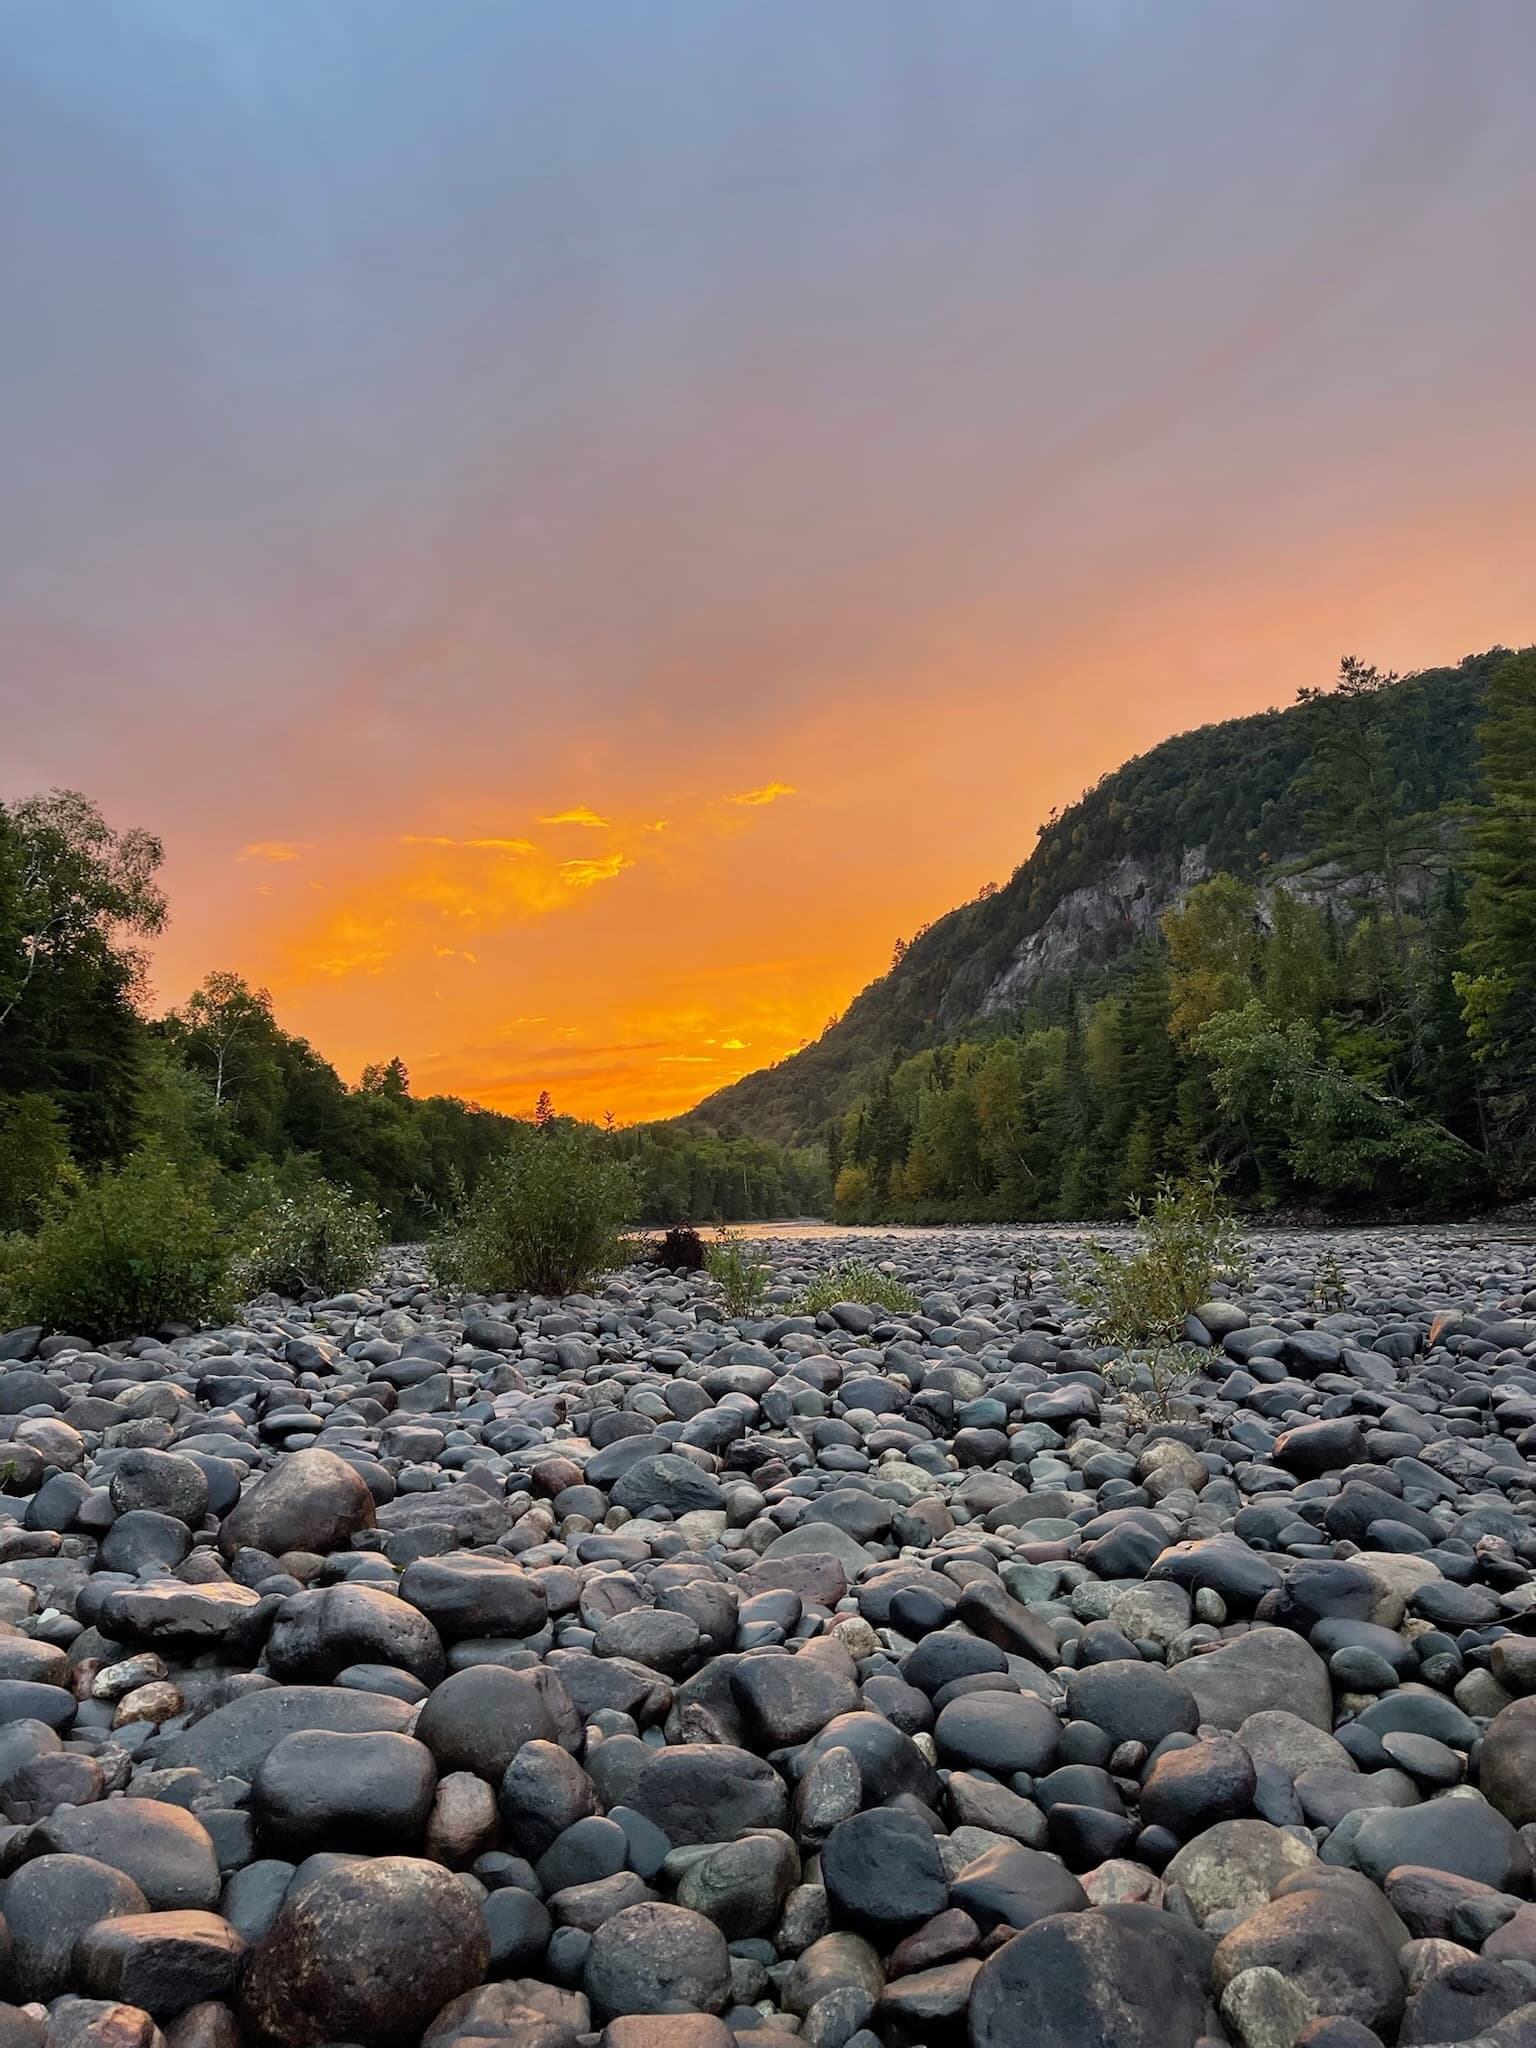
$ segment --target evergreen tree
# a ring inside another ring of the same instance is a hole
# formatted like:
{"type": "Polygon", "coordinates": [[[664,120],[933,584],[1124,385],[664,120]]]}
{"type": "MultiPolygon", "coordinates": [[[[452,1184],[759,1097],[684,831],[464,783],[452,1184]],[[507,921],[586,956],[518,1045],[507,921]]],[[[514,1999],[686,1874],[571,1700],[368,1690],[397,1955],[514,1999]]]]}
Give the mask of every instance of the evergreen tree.
{"type": "Polygon", "coordinates": [[[1536,1162],[1536,650],[1528,650],[1503,662],[1490,683],[1487,720],[1479,732],[1488,802],[1475,813],[1468,831],[1467,861],[1473,875],[1463,973],[1458,982],[1465,1019],[1483,1069],[1499,1157],[1511,1178],[1536,1162]]]}

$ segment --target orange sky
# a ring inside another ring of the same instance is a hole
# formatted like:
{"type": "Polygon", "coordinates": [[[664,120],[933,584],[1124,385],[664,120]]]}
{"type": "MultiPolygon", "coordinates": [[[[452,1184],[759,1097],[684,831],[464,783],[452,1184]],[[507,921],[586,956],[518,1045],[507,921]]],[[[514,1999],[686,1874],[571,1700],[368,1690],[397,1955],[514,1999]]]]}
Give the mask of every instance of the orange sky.
{"type": "Polygon", "coordinates": [[[0,339],[0,797],[65,783],[164,835],[173,920],[154,967],[164,1003],[216,966],[246,973],[345,1074],[400,1052],[415,1081],[523,1111],[546,1085],[562,1110],[666,1115],[815,1035],[917,926],[1013,870],[1048,810],[1171,730],[1279,702],[1333,675],[1342,652],[1404,668],[1536,638],[1536,272],[1523,258],[1536,192],[1536,146],[1523,97],[1536,53],[1536,13],[1490,0],[1227,6],[889,5],[866,11],[740,0],[613,13],[593,35],[568,10],[362,0],[210,10],[88,0],[18,19],[0,92],[0,243],[9,304],[0,339]]]}

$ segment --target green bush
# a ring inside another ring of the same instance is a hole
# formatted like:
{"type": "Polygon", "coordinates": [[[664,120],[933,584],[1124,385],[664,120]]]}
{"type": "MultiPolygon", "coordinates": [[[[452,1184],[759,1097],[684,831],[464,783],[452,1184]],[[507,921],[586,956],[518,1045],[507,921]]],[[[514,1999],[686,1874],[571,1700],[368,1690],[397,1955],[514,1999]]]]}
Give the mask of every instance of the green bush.
{"type": "Polygon", "coordinates": [[[909,1287],[864,1261],[850,1258],[834,1265],[816,1277],[790,1305],[790,1313],[816,1314],[841,1302],[855,1302],[885,1308],[895,1313],[913,1313],[919,1306],[918,1297],[909,1287]]]}
{"type": "Polygon", "coordinates": [[[358,1286],[372,1275],[383,1246],[383,1233],[376,1207],[323,1180],[318,1180],[292,1193],[278,1196],[255,1214],[235,1269],[235,1280],[243,1295],[271,1291],[296,1300],[311,1289],[328,1296],[358,1286]]]}
{"type": "Polygon", "coordinates": [[[1149,1208],[1133,1204],[1136,1243],[1128,1255],[1091,1241],[1086,1248],[1086,1265],[1064,1275],[1065,1282],[1085,1304],[1100,1341],[1125,1346],[1169,1346],[1180,1339],[1187,1316],[1207,1298],[1218,1276],[1236,1277],[1245,1267],[1244,1245],[1233,1214],[1222,1193],[1219,1175],[1213,1174],[1160,1182],[1149,1208]]]}
{"type": "Polygon", "coordinates": [[[102,1342],[151,1333],[164,1323],[194,1324],[220,1320],[232,1312],[229,1236],[213,1205],[206,1179],[184,1179],[163,1155],[151,1150],[136,1154],[118,1170],[106,1170],[52,1210],[34,1237],[8,1239],[0,1273],[4,1318],[11,1323],[37,1323],[102,1342]]]}
{"type": "Polygon", "coordinates": [[[438,1283],[479,1293],[526,1292],[557,1297],[579,1291],[617,1261],[621,1228],[635,1205],[633,1175],[605,1138],[580,1125],[552,1121],[519,1131],[507,1153],[489,1167],[451,1225],[431,1245],[431,1263],[438,1283]]]}
{"type": "Polygon", "coordinates": [[[770,1276],[769,1266],[751,1258],[746,1252],[742,1238],[721,1227],[715,1244],[705,1252],[704,1266],[707,1276],[721,1288],[727,1313],[733,1317],[750,1316],[761,1304],[770,1276]]]}

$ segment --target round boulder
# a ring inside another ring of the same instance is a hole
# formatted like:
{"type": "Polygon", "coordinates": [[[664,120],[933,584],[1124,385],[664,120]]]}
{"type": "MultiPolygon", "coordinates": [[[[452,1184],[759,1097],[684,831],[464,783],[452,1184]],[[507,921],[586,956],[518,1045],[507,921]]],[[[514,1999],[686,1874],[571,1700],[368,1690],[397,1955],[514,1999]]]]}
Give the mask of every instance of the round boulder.
{"type": "Polygon", "coordinates": [[[222,1521],[218,1547],[227,1558],[244,1546],[278,1557],[295,1550],[324,1554],[345,1546],[355,1531],[375,1525],[374,1501],[367,1485],[352,1465],[332,1452],[317,1448],[283,1455],[263,1478],[256,1482],[222,1521]]]}
{"type": "Polygon", "coordinates": [[[595,2013],[605,2020],[628,2014],[655,2014],[681,2009],[719,2014],[729,1998],[731,1987],[730,1957],[724,1936],[708,1918],[682,1907],[648,1902],[623,1909],[596,1930],[587,1953],[583,1984],[595,2013]]]}
{"type": "Polygon", "coordinates": [[[241,2013],[253,2036],[275,2048],[319,2048],[324,2042],[354,2042],[361,2048],[414,2048],[428,2022],[450,2002],[482,1980],[489,1958],[489,1938],[481,1911],[464,1883],[437,1865],[405,1856],[364,1859],[329,1857],[312,1875],[297,1877],[270,1928],[251,1956],[241,1991],[241,2013]]]}

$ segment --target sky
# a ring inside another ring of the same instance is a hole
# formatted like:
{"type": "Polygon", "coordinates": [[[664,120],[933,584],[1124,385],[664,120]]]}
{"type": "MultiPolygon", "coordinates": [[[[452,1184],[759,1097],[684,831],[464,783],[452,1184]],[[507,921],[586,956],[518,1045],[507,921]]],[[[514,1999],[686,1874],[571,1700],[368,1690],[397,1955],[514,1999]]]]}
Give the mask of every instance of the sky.
{"type": "Polygon", "coordinates": [[[1536,638],[1534,7],[1520,0],[750,0],[4,0],[0,42],[0,798],[71,786],[164,838],[172,921],[153,962],[157,1004],[176,1004],[210,968],[244,973],[347,1077],[398,1052],[417,1089],[630,1120],[672,1113],[818,1034],[915,928],[1014,870],[1047,812],[1170,731],[1283,702],[1333,676],[1342,653],[1405,669],[1536,638]]]}

